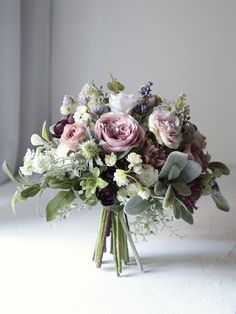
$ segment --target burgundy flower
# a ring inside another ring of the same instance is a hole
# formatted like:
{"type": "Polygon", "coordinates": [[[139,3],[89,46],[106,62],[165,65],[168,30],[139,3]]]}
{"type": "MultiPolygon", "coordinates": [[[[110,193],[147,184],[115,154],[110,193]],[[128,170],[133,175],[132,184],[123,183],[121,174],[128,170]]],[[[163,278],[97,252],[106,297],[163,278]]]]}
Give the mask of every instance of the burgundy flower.
{"type": "Polygon", "coordinates": [[[117,196],[117,189],[114,185],[110,184],[108,186],[103,189],[97,189],[96,194],[97,198],[100,200],[102,205],[105,206],[109,206],[113,205],[116,200],[117,196]]]}
{"type": "Polygon", "coordinates": [[[157,169],[163,166],[168,156],[171,152],[171,150],[164,146],[157,143],[155,143],[155,144],[150,141],[147,141],[146,146],[145,144],[146,147],[143,154],[143,159],[145,164],[149,164],[153,166],[156,170],[157,169]]]}
{"type": "Polygon", "coordinates": [[[195,179],[195,180],[187,184],[190,188],[192,193],[190,196],[178,196],[178,198],[180,198],[189,210],[193,213],[194,209],[197,209],[196,204],[197,200],[200,198],[202,191],[202,185],[200,180],[199,179],[195,179]]]}
{"type": "Polygon", "coordinates": [[[54,133],[54,134],[51,135],[56,138],[61,138],[61,136],[64,130],[64,127],[68,124],[73,124],[75,122],[74,119],[73,114],[71,114],[66,117],[68,118],[63,119],[56,123],[56,124],[53,129],[54,133]]]}

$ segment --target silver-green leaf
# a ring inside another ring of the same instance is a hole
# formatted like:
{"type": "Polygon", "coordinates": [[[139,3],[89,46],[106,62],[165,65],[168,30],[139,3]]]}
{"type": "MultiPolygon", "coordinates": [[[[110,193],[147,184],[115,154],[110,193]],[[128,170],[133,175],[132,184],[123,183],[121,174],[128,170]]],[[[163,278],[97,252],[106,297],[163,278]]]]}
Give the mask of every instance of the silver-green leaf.
{"type": "Polygon", "coordinates": [[[125,213],[129,215],[138,215],[145,211],[146,210],[150,208],[150,202],[149,200],[145,200],[140,197],[141,196],[135,195],[134,197],[130,198],[128,202],[126,204],[124,208],[125,213]]]}

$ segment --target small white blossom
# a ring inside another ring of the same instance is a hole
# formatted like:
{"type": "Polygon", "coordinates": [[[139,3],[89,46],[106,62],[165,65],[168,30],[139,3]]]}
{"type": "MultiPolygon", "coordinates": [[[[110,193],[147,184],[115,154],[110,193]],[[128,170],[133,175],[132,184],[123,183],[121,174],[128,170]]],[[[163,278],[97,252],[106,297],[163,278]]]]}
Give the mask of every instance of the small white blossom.
{"type": "Polygon", "coordinates": [[[88,113],[87,108],[86,106],[81,105],[79,106],[78,106],[74,115],[74,118],[75,122],[88,122],[91,118],[90,114],[88,113]]]}
{"type": "Polygon", "coordinates": [[[140,175],[139,174],[139,179],[141,183],[148,187],[153,186],[158,180],[158,170],[154,169],[151,165],[144,165],[144,166],[140,175]]]}
{"type": "Polygon", "coordinates": [[[117,160],[117,157],[113,152],[109,155],[105,155],[105,164],[110,167],[114,166],[115,165],[117,160]]]}
{"type": "Polygon", "coordinates": [[[67,157],[67,155],[69,151],[70,150],[68,146],[62,143],[60,144],[59,144],[56,150],[56,155],[58,158],[67,157]]]}
{"type": "Polygon", "coordinates": [[[128,163],[129,162],[131,166],[135,166],[141,164],[142,162],[142,160],[141,155],[138,154],[134,152],[130,153],[129,153],[126,159],[127,159],[128,163]]]}
{"type": "Polygon", "coordinates": [[[124,186],[126,186],[129,182],[125,171],[121,169],[117,169],[115,173],[114,174],[114,179],[119,187],[124,186]]]}
{"type": "Polygon", "coordinates": [[[147,188],[142,187],[138,192],[138,195],[143,199],[149,199],[149,198],[151,194],[149,189],[147,188]]]}
{"type": "Polygon", "coordinates": [[[62,115],[67,115],[73,112],[74,112],[75,108],[75,103],[76,103],[73,97],[74,96],[69,95],[65,95],[64,97],[62,106],[60,107],[60,111],[62,115]]]}
{"type": "Polygon", "coordinates": [[[98,148],[96,144],[93,140],[89,140],[85,142],[80,145],[80,148],[84,157],[89,160],[90,160],[98,155],[98,148]]]}
{"type": "Polygon", "coordinates": [[[32,175],[33,171],[33,162],[35,154],[35,152],[33,150],[27,149],[26,153],[23,159],[24,164],[23,165],[20,169],[21,173],[25,176],[29,176],[32,175]]]}

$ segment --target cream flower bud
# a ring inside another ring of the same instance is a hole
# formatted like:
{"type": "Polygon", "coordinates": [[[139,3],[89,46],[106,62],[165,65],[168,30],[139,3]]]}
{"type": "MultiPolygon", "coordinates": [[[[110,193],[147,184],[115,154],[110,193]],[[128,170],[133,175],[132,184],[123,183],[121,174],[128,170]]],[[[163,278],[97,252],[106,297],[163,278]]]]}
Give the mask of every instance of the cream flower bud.
{"type": "Polygon", "coordinates": [[[105,164],[110,167],[114,166],[115,165],[117,160],[117,157],[113,152],[109,155],[105,155],[105,164]]]}
{"type": "Polygon", "coordinates": [[[138,195],[143,199],[149,199],[149,198],[151,194],[149,189],[147,188],[143,188],[145,187],[141,188],[138,192],[138,195]]]}
{"type": "Polygon", "coordinates": [[[121,169],[117,169],[115,173],[114,174],[114,179],[119,187],[124,186],[126,186],[129,182],[125,171],[121,169]]]}
{"type": "Polygon", "coordinates": [[[148,187],[153,186],[158,180],[158,170],[154,169],[151,165],[143,165],[142,173],[139,175],[139,179],[141,183],[148,187]]]}

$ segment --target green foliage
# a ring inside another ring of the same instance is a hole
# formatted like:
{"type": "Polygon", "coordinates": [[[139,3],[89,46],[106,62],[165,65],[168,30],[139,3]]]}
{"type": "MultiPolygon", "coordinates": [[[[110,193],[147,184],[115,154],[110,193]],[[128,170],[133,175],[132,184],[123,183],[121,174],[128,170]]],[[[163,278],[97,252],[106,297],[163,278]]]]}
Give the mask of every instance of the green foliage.
{"type": "Polygon", "coordinates": [[[172,167],[174,166],[179,169],[179,171],[183,170],[187,162],[187,154],[186,154],[179,152],[175,151],[177,152],[172,152],[168,157],[160,172],[159,177],[162,178],[168,178],[170,172],[172,167]]]}
{"type": "Polygon", "coordinates": [[[173,203],[175,199],[175,195],[171,186],[172,185],[169,185],[166,193],[165,196],[163,203],[163,208],[165,209],[170,208],[173,203]]]}
{"type": "Polygon", "coordinates": [[[136,195],[135,196],[129,199],[124,208],[125,213],[129,214],[130,215],[138,215],[142,213],[144,211],[150,208],[150,204],[151,205],[149,200],[143,200],[140,196],[136,195]]]}
{"type": "MultiPolygon", "coordinates": [[[[183,202],[181,202],[177,197],[175,200],[175,206],[174,204],[175,208],[174,211],[176,211],[176,210],[177,209],[178,212],[179,210],[180,212],[180,218],[186,222],[192,225],[194,223],[192,214],[188,211],[187,207],[185,206],[183,202]],[[178,209],[176,208],[179,207],[178,208],[178,209]]],[[[179,214],[179,212],[177,214],[177,218],[179,214]]],[[[175,216],[175,212],[174,213],[175,216]]]]}
{"type": "Polygon", "coordinates": [[[26,199],[30,197],[34,197],[39,191],[40,193],[41,188],[41,184],[39,183],[34,183],[36,184],[27,185],[22,188],[20,193],[22,198],[26,199]]]}
{"type": "Polygon", "coordinates": [[[191,160],[187,160],[187,162],[184,168],[181,172],[179,176],[179,177],[175,180],[179,182],[183,182],[187,183],[192,181],[198,177],[199,177],[202,171],[202,169],[199,163],[196,162],[191,160]]]}
{"type": "Polygon", "coordinates": [[[155,184],[154,188],[154,192],[156,195],[157,196],[161,197],[165,196],[167,189],[167,185],[163,182],[159,181],[155,184]]]}
{"type": "Polygon", "coordinates": [[[179,167],[174,164],[170,169],[170,171],[168,175],[168,179],[169,181],[172,180],[176,179],[180,174],[181,171],[179,167]]]}
{"type": "Polygon", "coordinates": [[[188,196],[192,194],[190,193],[192,193],[190,188],[186,183],[182,182],[174,182],[173,184],[172,182],[172,187],[180,194],[184,196],[188,196]]]}
{"type": "Polygon", "coordinates": [[[228,167],[224,164],[220,162],[211,162],[208,164],[208,168],[211,169],[214,175],[214,177],[219,177],[223,175],[229,175],[230,173],[230,171],[228,167]]]}
{"type": "Polygon", "coordinates": [[[67,206],[75,199],[75,195],[73,191],[71,190],[67,191],[61,191],[52,199],[50,201],[47,206],[46,211],[46,215],[47,221],[49,221],[53,220],[57,217],[60,212],[64,210],[66,206],[67,206]]]}
{"type": "Polygon", "coordinates": [[[19,183],[19,182],[12,173],[10,169],[10,168],[6,162],[5,160],[2,166],[2,168],[5,173],[9,178],[10,180],[15,182],[18,183],[19,183]]]}
{"type": "Polygon", "coordinates": [[[124,90],[124,85],[123,85],[116,79],[113,78],[112,73],[111,76],[112,81],[107,83],[107,85],[108,89],[114,92],[115,93],[119,93],[119,92],[124,90]]]}
{"type": "Polygon", "coordinates": [[[26,199],[27,198],[23,198],[19,190],[17,190],[14,194],[11,201],[11,206],[14,213],[15,213],[15,208],[17,201],[25,201],[26,199]]]}
{"type": "Polygon", "coordinates": [[[46,123],[48,122],[44,121],[42,129],[42,138],[48,142],[50,142],[47,132],[46,127],[46,123]]]}
{"type": "Polygon", "coordinates": [[[85,192],[85,195],[86,199],[93,199],[96,192],[96,189],[99,188],[103,189],[104,188],[108,185],[108,183],[99,177],[100,173],[100,169],[98,168],[94,168],[93,173],[86,173],[83,177],[80,182],[80,184],[82,188],[85,192]]]}
{"type": "Polygon", "coordinates": [[[215,179],[212,179],[210,182],[211,189],[211,193],[210,193],[214,202],[215,202],[216,207],[221,210],[227,212],[230,210],[230,207],[227,201],[221,193],[221,192],[217,183],[215,179]]]}

